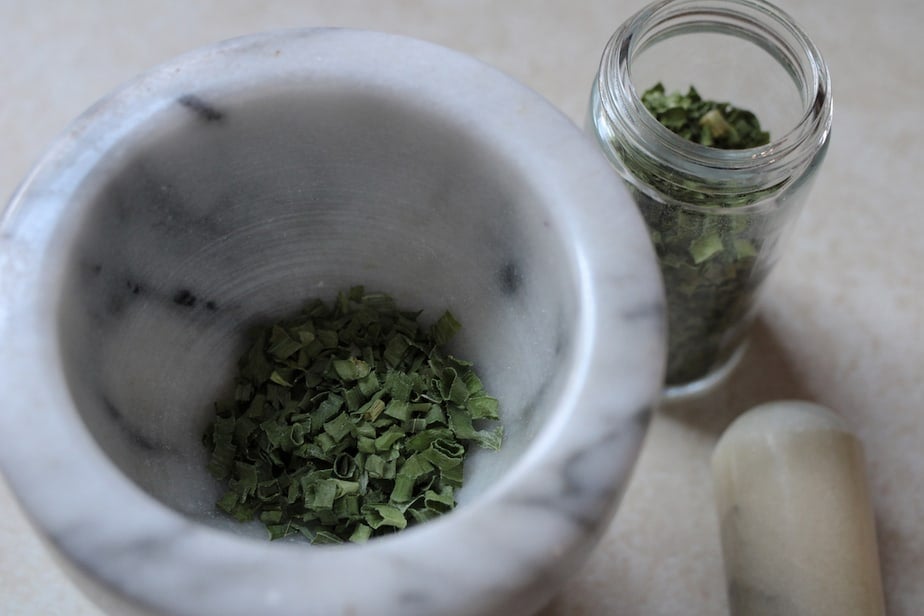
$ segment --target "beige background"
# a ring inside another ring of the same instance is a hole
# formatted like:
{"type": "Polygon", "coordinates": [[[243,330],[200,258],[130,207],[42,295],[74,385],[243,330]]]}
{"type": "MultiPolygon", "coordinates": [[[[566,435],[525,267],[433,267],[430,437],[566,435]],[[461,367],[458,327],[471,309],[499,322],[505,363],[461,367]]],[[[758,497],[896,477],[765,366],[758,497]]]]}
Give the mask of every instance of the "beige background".
{"type": "MultiPolygon", "coordinates": [[[[770,287],[751,349],[728,383],[704,399],[660,411],[656,417],[622,508],[599,549],[544,615],[713,615],[727,612],[708,459],[717,436],[738,413],[759,401],[784,397],[810,398],[839,410],[865,443],[874,497],[889,612],[896,616],[920,614],[924,603],[924,350],[924,212],[917,189],[924,141],[924,4],[914,0],[779,0],[815,40],[831,64],[836,102],[833,144],[810,201],[770,287]]],[[[605,42],[616,26],[643,4],[638,0],[355,1],[351,0],[159,2],[0,0],[0,199],[5,201],[52,138],[93,101],[145,68],[200,44],[271,27],[341,25],[404,33],[466,51],[502,69],[542,93],[578,123],[582,124],[589,85],[605,42]]],[[[33,534],[4,484],[0,481],[0,615],[99,615],[61,573],[33,534]]]]}

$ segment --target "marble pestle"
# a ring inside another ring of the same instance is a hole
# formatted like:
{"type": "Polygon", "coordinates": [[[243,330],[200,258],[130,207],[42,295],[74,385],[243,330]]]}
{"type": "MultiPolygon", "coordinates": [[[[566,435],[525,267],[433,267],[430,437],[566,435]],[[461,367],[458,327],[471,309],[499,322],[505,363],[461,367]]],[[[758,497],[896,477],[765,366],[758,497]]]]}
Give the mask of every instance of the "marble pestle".
{"type": "Polygon", "coordinates": [[[763,404],[741,415],[724,433],[717,444],[712,462],[731,615],[736,616],[878,616],[885,613],[875,532],[861,444],[838,416],[822,406],[806,402],[785,401],[763,404]]]}

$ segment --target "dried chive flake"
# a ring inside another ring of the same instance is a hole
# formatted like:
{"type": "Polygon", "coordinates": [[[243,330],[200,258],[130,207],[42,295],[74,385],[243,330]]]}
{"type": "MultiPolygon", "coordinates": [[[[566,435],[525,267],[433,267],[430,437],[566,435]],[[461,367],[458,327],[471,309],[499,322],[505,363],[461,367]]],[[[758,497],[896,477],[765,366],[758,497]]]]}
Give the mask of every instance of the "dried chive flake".
{"type": "Polygon", "coordinates": [[[293,318],[256,331],[251,347],[241,356],[232,399],[215,403],[216,417],[202,438],[210,454],[208,471],[228,487],[216,506],[238,521],[260,520],[273,540],[298,532],[313,543],[361,542],[439,516],[455,507],[454,491],[462,486],[464,458],[472,442],[495,451],[502,445],[503,427],[479,428],[473,422],[498,421],[498,400],[488,395],[470,363],[443,353],[442,348],[462,327],[447,311],[428,329],[416,323],[420,313],[400,311],[391,297],[356,287],[340,293],[331,305],[315,299],[293,318]]]}

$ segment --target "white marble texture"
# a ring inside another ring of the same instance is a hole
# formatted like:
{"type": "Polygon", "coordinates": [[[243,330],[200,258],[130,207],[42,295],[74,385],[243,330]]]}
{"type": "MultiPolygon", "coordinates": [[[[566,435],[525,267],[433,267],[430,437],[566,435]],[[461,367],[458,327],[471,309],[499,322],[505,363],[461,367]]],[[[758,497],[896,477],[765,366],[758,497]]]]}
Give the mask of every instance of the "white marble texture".
{"type": "Polygon", "coordinates": [[[167,62],[89,110],[54,145],[6,210],[0,226],[1,388],[9,392],[0,415],[0,468],[38,530],[95,597],[114,614],[460,614],[530,613],[541,607],[583,561],[609,521],[639,450],[664,372],[664,296],[644,225],[622,184],[589,139],[544,99],[484,64],[448,49],[399,36],[342,29],[302,29],[241,38],[167,62]],[[267,543],[214,512],[220,489],[208,475],[201,435],[231,377],[250,324],[290,314],[312,296],[327,297],[356,283],[387,292],[430,319],[449,307],[465,326],[449,351],[476,362],[487,388],[501,401],[506,443],[499,453],[473,452],[457,510],[435,521],[360,545],[310,547],[294,542],[267,543]]]}
{"type": "MultiPolygon", "coordinates": [[[[766,295],[761,319],[749,352],[729,382],[713,394],[657,413],[621,508],[594,555],[544,613],[549,616],[721,614],[727,611],[709,459],[718,434],[741,412],[759,402],[786,397],[813,399],[839,412],[864,443],[877,523],[888,614],[916,616],[924,603],[924,421],[924,382],[921,378],[924,301],[920,263],[924,262],[924,217],[917,189],[924,131],[918,119],[924,84],[923,4],[915,0],[779,0],[819,45],[831,68],[835,99],[834,133],[830,152],[766,295]]],[[[252,31],[295,25],[348,25],[408,34],[472,53],[537,89],[577,123],[583,123],[589,86],[603,46],[615,27],[643,4],[643,0],[508,0],[264,1],[222,0],[139,2],[38,0],[0,3],[0,91],[5,95],[0,108],[0,193],[5,199],[64,125],[103,94],[145,68],[198,45],[252,31]]],[[[46,553],[7,490],[0,490],[0,612],[14,616],[58,614],[97,616],[100,612],[77,592],[46,553]]]]}

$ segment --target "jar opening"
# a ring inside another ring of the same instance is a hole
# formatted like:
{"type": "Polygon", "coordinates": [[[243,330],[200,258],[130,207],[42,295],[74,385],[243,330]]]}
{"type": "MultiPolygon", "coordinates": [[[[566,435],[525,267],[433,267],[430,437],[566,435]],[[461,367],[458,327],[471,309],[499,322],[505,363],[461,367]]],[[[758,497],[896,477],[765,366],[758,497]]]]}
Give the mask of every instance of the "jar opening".
{"type": "Polygon", "coordinates": [[[658,179],[671,185],[700,186],[710,193],[755,193],[755,198],[799,175],[826,142],[830,129],[832,109],[829,74],[821,55],[805,33],[783,11],[762,0],[665,0],[640,11],[616,32],[605,49],[596,86],[599,110],[593,112],[598,134],[607,139],[601,124],[612,123],[612,136],[618,135],[623,154],[633,158],[633,167],[662,176],[658,179]],[[755,113],[772,138],[767,145],[743,150],[717,149],[689,141],[661,125],[645,108],[640,98],[643,92],[660,81],[668,91],[695,87],[705,99],[726,101],[755,113]]]}

